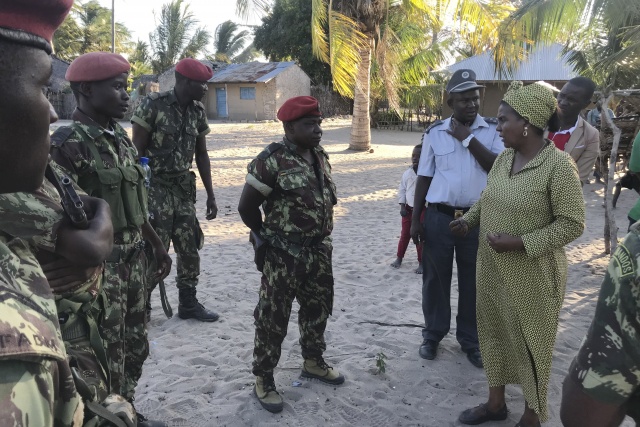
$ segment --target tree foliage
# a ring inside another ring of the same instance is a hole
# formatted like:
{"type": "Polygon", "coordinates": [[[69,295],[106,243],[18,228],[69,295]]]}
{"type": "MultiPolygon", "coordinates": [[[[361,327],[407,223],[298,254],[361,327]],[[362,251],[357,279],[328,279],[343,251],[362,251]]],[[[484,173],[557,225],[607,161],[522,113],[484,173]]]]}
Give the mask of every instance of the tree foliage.
{"type": "MultiPolygon", "coordinates": [[[[97,0],[93,0],[86,2],[76,1],[71,11],[54,35],[53,42],[56,54],[59,58],[70,61],[85,53],[96,51],[111,51],[111,10],[100,5],[97,0]]],[[[131,35],[127,27],[120,23],[116,23],[115,42],[115,50],[119,53],[127,53],[131,46],[131,35]]]]}
{"type": "Polygon", "coordinates": [[[208,31],[203,27],[197,27],[198,21],[189,9],[189,5],[181,0],[174,0],[162,6],[156,29],[150,35],[150,44],[153,54],[151,63],[154,72],[159,73],[172,66],[181,59],[206,54],[206,46],[210,43],[211,37],[208,31]]]}
{"type": "Polygon", "coordinates": [[[259,50],[271,61],[295,61],[305,72],[315,84],[328,85],[331,81],[331,73],[328,65],[314,57],[312,46],[311,31],[312,3],[307,0],[275,0],[273,7],[266,16],[262,17],[262,24],[254,31],[254,47],[259,50]]]}
{"type": "Polygon", "coordinates": [[[245,30],[239,30],[239,25],[230,20],[228,20],[219,25],[216,29],[214,39],[214,53],[212,60],[223,62],[246,62],[255,58],[257,54],[253,45],[250,41],[251,35],[249,31],[245,30]]]}
{"type": "Polygon", "coordinates": [[[526,52],[536,43],[553,42],[564,43],[566,52],[578,72],[591,78],[604,88],[628,88],[640,84],[640,3],[636,1],[620,0],[577,0],[569,2],[558,0],[527,0],[504,22],[503,29],[519,28],[531,42],[521,49],[526,52]]]}

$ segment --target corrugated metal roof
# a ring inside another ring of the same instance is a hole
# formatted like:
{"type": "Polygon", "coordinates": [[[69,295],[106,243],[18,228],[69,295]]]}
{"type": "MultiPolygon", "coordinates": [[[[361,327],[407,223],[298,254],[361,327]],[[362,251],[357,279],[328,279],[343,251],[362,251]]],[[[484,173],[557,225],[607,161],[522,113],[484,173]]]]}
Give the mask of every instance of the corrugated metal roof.
{"type": "Polygon", "coordinates": [[[503,75],[500,79],[495,71],[495,64],[492,57],[492,52],[489,51],[463,60],[446,68],[447,71],[454,72],[460,69],[472,69],[476,74],[476,80],[481,82],[518,80],[527,81],[536,81],[540,80],[553,81],[566,81],[578,75],[567,61],[566,56],[562,56],[562,45],[558,44],[550,44],[541,46],[533,50],[524,61],[521,62],[512,76],[503,75]]]}
{"type": "Polygon", "coordinates": [[[271,80],[284,70],[294,65],[294,62],[271,62],[267,63],[257,62],[250,63],[230,64],[216,71],[213,76],[209,81],[211,83],[255,83],[259,82],[266,83],[271,80]]]}

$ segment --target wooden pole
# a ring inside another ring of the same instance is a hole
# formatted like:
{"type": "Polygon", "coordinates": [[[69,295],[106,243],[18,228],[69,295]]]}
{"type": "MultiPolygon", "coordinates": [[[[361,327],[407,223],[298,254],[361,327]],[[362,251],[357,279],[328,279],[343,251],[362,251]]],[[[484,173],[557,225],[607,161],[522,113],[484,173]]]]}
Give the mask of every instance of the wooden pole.
{"type": "Polygon", "coordinates": [[[111,52],[115,54],[115,0],[112,0],[112,4],[111,25],[111,52]]]}
{"type": "Polygon", "coordinates": [[[605,253],[610,254],[615,251],[617,244],[617,228],[615,218],[613,211],[611,194],[615,179],[615,173],[619,144],[621,136],[621,131],[613,122],[607,112],[608,105],[610,104],[613,94],[609,93],[603,103],[603,113],[600,120],[612,129],[613,139],[609,163],[609,168],[605,184],[605,249],[605,253]]]}

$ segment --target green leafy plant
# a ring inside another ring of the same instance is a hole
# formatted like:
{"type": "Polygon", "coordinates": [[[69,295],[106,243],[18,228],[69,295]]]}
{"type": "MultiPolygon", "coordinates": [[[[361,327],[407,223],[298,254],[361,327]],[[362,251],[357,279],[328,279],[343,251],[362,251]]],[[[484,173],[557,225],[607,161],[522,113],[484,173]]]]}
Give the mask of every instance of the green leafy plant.
{"type": "Polygon", "coordinates": [[[383,352],[379,352],[376,356],[375,358],[376,362],[377,373],[385,373],[386,371],[386,356],[383,352]]]}

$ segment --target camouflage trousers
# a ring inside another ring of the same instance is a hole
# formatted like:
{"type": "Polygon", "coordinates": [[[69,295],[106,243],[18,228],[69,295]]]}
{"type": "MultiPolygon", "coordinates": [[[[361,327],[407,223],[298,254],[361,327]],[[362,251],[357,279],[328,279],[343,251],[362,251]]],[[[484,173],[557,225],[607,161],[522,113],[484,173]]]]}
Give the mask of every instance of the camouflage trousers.
{"type": "MultiPolygon", "coordinates": [[[[198,277],[200,273],[200,257],[198,251],[202,248],[203,236],[196,215],[195,206],[192,200],[179,197],[171,191],[170,187],[156,184],[150,187],[148,203],[149,212],[153,217],[151,224],[167,250],[172,242],[177,260],[177,272],[176,283],[178,288],[194,288],[198,283],[198,277]]],[[[149,294],[155,289],[156,283],[150,283],[149,294]]],[[[155,271],[154,261],[148,271],[155,271]]],[[[152,261],[153,257],[148,258],[152,261]]]]}
{"type": "Polygon", "coordinates": [[[138,232],[128,243],[116,244],[105,266],[102,289],[93,307],[93,316],[97,319],[100,335],[103,341],[110,372],[110,391],[121,395],[129,400],[133,399],[137,383],[142,373],[142,366],[149,353],[149,347],[147,337],[146,312],[147,293],[146,284],[146,258],[140,244],[141,237],[138,232]]]}
{"type": "Polygon", "coordinates": [[[34,361],[18,360],[0,360],[0,425],[8,427],[12,426],[19,427],[33,426],[52,427],[68,427],[81,425],[83,414],[80,398],[75,389],[70,369],[66,361],[58,361],[50,358],[42,359],[34,358],[34,361]]]}
{"type": "Polygon", "coordinates": [[[293,300],[297,299],[299,306],[298,319],[300,334],[299,340],[304,358],[314,358],[322,355],[326,348],[324,333],[328,318],[332,313],[334,281],[332,271],[331,250],[323,245],[305,249],[296,258],[283,250],[269,246],[266,252],[258,304],[254,312],[256,332],[255,332],[253,372],[256,376],[273,372],[281,356],[281,345],[286,335],[293,300]]]}

